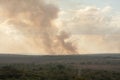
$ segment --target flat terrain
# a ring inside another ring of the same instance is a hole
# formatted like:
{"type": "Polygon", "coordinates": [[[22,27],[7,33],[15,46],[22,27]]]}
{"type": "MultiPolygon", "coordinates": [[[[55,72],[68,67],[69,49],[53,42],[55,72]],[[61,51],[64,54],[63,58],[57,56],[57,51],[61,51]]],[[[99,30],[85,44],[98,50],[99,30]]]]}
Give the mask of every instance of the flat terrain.
{"type": "Polygon", "coordinates": [[[2,55],[1,53],[0,58],[0,62],[1,66],[3,64],[60,64],[73,66],[77,68],[88,69],[109,70],[120,71],[120,54],[106,54],[102,55],[104,54],[90,55],[72,55],[56,56],[49,56],[51,55],[45,56],[34,56],[18,55],[2,55]]]}
{"type": "Polygon", "coordinates": [[[113,54],[95,55],[76,55],[52,56],[35,56],[17,55],[2,55],[1,53],[0,58],[0,80],[119,80],[120,78],[120,54],[113,54]]]}

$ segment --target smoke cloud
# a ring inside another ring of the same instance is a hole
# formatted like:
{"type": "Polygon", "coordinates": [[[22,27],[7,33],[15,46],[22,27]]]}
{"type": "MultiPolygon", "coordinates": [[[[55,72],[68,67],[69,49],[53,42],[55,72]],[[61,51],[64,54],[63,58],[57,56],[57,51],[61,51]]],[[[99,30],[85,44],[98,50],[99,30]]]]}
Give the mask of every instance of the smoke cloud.
{"type": "Polygon", "coordinates": [[[71,36],[67,33],[63,31],[59,32],[59,30],[54,23],[55,23],[55,20],[58,16],[59,9],[55,6],[54,5],[45,3],[45,1],[41,0],[0,0],[0,29],[1,27],[0,34],[1,39],[0,41],[0,45],[2,45],[0,48],[0,52],[17,53],[31,53],[52,54],[76,54],[77,52],[75,45],[70,41],[68,40],[70,37],[71,36]]]}

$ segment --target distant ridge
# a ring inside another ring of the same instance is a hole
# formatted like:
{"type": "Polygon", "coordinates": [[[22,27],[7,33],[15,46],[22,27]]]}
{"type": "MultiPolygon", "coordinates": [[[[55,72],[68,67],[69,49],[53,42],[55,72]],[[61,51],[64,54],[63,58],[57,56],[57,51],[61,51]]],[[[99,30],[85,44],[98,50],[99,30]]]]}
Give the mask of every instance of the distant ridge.
{"type": "Polygon", "coordinates": [[[59,62],[64,61],[70,61],[68,62],[73,61],[78,61],[82,59],[84,60],[88,59],[86,60],[90,60],[94,59],[92,60],[100,59],[100,60],[112,58],[113,59],[120,59],[120,54],[92,54],[78,55],[26,55],[12,54],[0,54],[0,63],[39,63],[43,62],[41,63],[46,62],[56,62],[61,61],[59,62]]]}
{"type": "Polygon", "coordinates": [[[112,56],[113,54],[113,56],[117,55],[120,56],[120,53],[103,53],[91,54],[81,54],[69,55],[32,55],[20,54],[11,54],[7,53],[9,54],[5,53],[0,53],[0,56],[88,56],[86,55],[93,56],[98,56],[96,55],[101,56],[101,55],[104,56],[112,56]]]}

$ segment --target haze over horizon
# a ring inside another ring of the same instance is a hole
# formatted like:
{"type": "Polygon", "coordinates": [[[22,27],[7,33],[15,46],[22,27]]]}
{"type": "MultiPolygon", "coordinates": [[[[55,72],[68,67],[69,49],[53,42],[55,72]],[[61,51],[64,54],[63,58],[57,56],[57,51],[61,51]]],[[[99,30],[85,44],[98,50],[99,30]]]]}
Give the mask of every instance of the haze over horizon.
{"type": "Polygon", "coordinates": [[[0,53],[14,54],[35,55],[61,55],[68,54],[66,55],[77,54],[93,54],[102,53],[100,54],[109,53],[115,53],[120,54],[120,1],[110,0],[57,0],[6,0],[0,0],[0,53]]]}

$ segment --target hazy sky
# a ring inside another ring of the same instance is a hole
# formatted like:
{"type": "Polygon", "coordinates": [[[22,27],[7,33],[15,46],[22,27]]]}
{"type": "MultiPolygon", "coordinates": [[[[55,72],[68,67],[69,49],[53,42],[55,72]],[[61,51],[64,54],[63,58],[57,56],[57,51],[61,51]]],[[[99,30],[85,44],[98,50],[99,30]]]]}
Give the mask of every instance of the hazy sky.
{"type": "Polygon", "coordinates": [[[114,53],[120,53],[120,1],[118,0],[10,0],[12,1],[6,0],[0,0],[0,53],[21,54],[38,54],[42,55],[47,54],[83,54],[114,53]]]}

